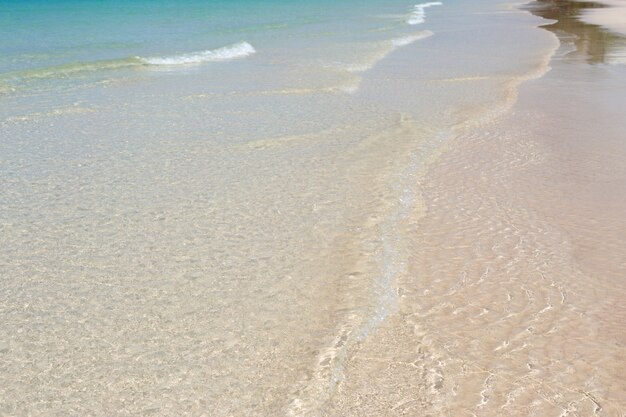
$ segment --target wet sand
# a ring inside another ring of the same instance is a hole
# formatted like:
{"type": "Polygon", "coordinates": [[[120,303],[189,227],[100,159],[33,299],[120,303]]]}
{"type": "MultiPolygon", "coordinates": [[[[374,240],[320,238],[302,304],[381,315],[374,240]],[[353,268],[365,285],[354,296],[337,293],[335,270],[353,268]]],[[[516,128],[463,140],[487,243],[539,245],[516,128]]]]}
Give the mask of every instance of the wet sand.
{"type": "MultiPolygon", "coordinates": [[[[376,42],[356,43],[354,61],[300,71],[311,51],[305,47],[293,62],[285,58],[296,50],[260,52],[251,59],[194,72],[111,80],[59,96],[56,89],[12,98],[17,105],[3,107],[0,174],[6,185],[0,198],[0,233],[5,243],[0,259],[3,290],[0,299],[0,416],[18,416],[426,416],[621,416],[625,408],[624,306],[626,181],[623,38],[577,19],[591,4],[548,2],[532,16],[514,7],[482,1],[458,3],[429,20],[428,32],[415,32],[400,20],[397,34],[376,42]]],[[[352,48],[351,41],[328,54],[329,63],[352,48]]]]}
{"type": "MultiPolygon", "coordinates": [[[[409,271],[408,253],[422,253],[414,240],[424,234],[415,230],[423,206],[418,186],[428,162],[452,138],[452,125],[476,119],[463,111],[504,113],[513,102],[520,80],[542,73],[557,41],[550,33],[536,29],[541,19],[486,0],[452,3],[449,10],[429,9],[427,26],[416,28],[406,22],[421,8],[398,2],[398,12],[411,15],[377,16],[391,9],[388,2],[368,2],[359,14],[346,2],[326,10],[330,19],[319,27],[319,39],[307,28],[267,35],[267,44],[255,37],[258,54],[205,67],[153,71],[143,67],[110,74],[107,69],[85,76],[44,79],[7,97],[0,109],[0,234],[4,244],[0,255],[0,416],[322,416],[325,412],[346,415],[387,415],[390,390],[414,400],[416,390],[426,389],[421,377],[408,379],[395,369],[396,360],[373,362],[372,349],[393,353],[397,348],[411,349],[418,344],[413,340],[380,339],[398,327],[398,287],[409,271]],[[360,386],[383,372],[371,372],[371,366],[390,367],[391,384],[365,385],[365,398],[375,403],[354,401],[363,393],[360,386]]],[[[416,363],[416,370],[436,369],[428,359],[399,349],[416,363]]],[[[399,406],[395,410],[413,412],[411,405],[399,406]]]]}
{"type": "Polygon", "coordinates": [[[550,62],[551,70],[541,78],[521,85],[518,100],[507,116],[462,131],[419,181],[425,206],[406,227],[412,255],[406,276],[398,283],[399,313],[390,318],[374,337],[369,338],[348,361],[346,377],[334,401],[327,409],[327,415],[368,415],[477,416],[626,416],[626,308],[623,301],[626,296],[626,111],[626,68],[611,61],[624,53],[622,37],[577,20],[586,5],[573,2],[544,2],[533,6],[533,13],[549,19],[562,19],[543,27],[558,36],[561,44],[550,62]]]}
{"type": "Polygon", "coordinates": [[[601,2],[588,2],[556,0],[558,1],[542,1],[532,2],[522,8],[540,17],[554,21],[542,27],[558,36],[562,46],[562,54],[566,53],[569,61],[582,60],[590,64],[624,63],[624,52],[626,48],[626,38],[619,33],[606,30],[596,24],[585,24],[581,21],[592,12],[603,11],[614,11],[615,7],[607,7],[601,2]]]}

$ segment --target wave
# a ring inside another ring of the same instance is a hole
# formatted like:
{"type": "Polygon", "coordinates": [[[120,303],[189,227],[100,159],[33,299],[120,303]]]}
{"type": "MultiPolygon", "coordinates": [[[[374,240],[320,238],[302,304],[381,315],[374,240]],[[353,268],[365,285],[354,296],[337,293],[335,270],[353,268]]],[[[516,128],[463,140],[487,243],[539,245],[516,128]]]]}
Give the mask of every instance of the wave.
{"type": "Polygon", "coordinates": [[[110,60],[76,62],[60,65],[31,69],[0,74],[0,95],[13,91],[16,86],[29,81],[66,78],[103,71],[108,71],[156,66],[169,66],[199,64],[205,62],[226,61],[244,57],[257,52],[248,42],[241,42],[236,44],[216,49],[179,55],[160,57],[141,57],[137,56],[110,60]]]}
{"type": "Polygon", "coordinates": [[[256,53],[255,47],[246,42],[241,42],[236,44],[212,50],[208,50],[186,54],[176,55],[172,56],[143,58],[138,57],[143,63],[151,65],[182,65],[197,64],[205,62],[225,61],[245,57],[250,55],[256,53]]]}
{"type": "Polygon", "coordinates": [[[419,33],[397,38],[391,40],[393,47],[400,47],[404,46],[409,45],[419,40],[427,38],[433,35],[433,31],[426,30],[419,33]]]}
{"type": "Polygon", "coordinates": [[[420,24],[425,22],[425,9],[429,7],[442,5],[442,2],[429,2],[415,5],[413,10],[409,17],[405,22],[410,25],[415,25],[420,24]]]}
{"type": "Polygon", "coordinates": [[[427,30],[402,37],[391,39],[378,44],[378,49],[365,60],[361,62],[350,65],[344,68],[349,72],[354,73],[361,73],[369,70],[375,66],[379,62],[385,58],[391,53],[400,48],[411,44],[419,40],[427,38],[433,35],[432,31],[427,30]]]}

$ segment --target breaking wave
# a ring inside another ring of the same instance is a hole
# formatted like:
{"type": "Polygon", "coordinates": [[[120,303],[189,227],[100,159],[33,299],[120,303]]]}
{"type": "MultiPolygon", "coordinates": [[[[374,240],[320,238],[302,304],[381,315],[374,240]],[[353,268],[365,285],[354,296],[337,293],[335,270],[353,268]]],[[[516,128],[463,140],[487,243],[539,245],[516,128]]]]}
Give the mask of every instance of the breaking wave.
{"type": "Polygon", "coordinates": [[[442,2],[429,2],[415,5],[413,10],[409,17],[405,22],[410,25],[415,25],[420,24],[425,22],[425,15],[426,17],[425,9],[429,7],[442,5],[442,2]]]}
{"type": "Polygon", "coordinates": [[[241,42],[236,44],[215,49],[177,55],[158,57],[144,57],[136,56],[119,59],[81,62],[73,62],[61,65],[31,69],[0,74],[0,95],[6,91],[12,91],[16,84],[34,80],[68,78],[96,72],[138,68],[154,66],[168,66],[200,64],[206,62],[228,61],[234,59],[243,58],[256,52],[253,46],[246,42],[241,42]]]}
{"type": "Polygon", "coordinates": [[[139,57],[139,60],[146,64],[153,65],[180,65],[197,64],[205,62],[225,61],[245,57],[254,54],[256,51],[253,46],[246,42],[241,42],[236,44],[215,49],[185,54],[160,57],[153,57],[143,58],[139,57]]]}

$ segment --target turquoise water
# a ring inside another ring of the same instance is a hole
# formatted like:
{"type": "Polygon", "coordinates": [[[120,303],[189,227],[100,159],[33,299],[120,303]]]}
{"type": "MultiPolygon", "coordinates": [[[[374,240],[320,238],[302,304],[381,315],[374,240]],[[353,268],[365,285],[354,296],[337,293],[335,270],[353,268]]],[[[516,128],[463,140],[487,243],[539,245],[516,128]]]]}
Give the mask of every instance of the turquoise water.
{"type": "Polygon", "coordinates": [[[100,96],[100,87],[122,82],[167,88],[167,84],[191,81],[186,75],[193,74],[198,83],[188,92],[221,93],[246,90],[295,91],[313,90],[355,92],[360,84],[361,74],[394,51],[431,36],[433,32],[426,28],[426,13],[436,22],[428,27],[435,27],[443,7],[435,3],[423,7],[400,1],[385,2],[325,1],[312,3],[303,1],[238,2],[216,1],[157,2],[89,1],[15,1],[2,3],[0,9],[0,95],[6,98],[0,113],[6,117],[22,117],[24,112],[35,113],[48,112],[52,108],[77,102],[82,93],[92,98],[100,96]]]}
{"type": "Polygon", "coordinates": [[[388,31],[402,24],[403,16],[409,12],[411,5],[405,2],[395,1],[385,3],[348,1],[341,2],[321,1],[317,2],[293,1],[189,1],[179,2],[161,1],[12,1],[0,3],[0,30],[1,42],[0,73],[17,73],[59,66],[59,73],[73,64],[103,61],[123,61],[135,57],[169,56],[215,49],[246,41],[261,51],[300,42],[305,49],[310,43],[338,40],[351,41],[381,39],[374,32],[378,30],[388,31]]]}
{"type": "MultiPolygon", "coordinates": [[[[0,223],[3,245],[0,255],[0,275],[6,279],[0,301],[5,316],[0,325],[0,373],[0,413],[14,416],[121,415],[273,416],[278,415],[321,415],[341,386],[344,370],[357,346],[397,311],[397,282],[407,271],[406,227],[415,222],[420,205],[419,177],[447,140],[463,128],[509,108],[517,84],[544,69],[554,38],[535,28],[539,19],[489,0],[424,5],[394,1],[276,1],[216,2],[20,1],[0,3],[0,223]]],[[[347,415],[339,402],[336,415],[347,415]]]]}

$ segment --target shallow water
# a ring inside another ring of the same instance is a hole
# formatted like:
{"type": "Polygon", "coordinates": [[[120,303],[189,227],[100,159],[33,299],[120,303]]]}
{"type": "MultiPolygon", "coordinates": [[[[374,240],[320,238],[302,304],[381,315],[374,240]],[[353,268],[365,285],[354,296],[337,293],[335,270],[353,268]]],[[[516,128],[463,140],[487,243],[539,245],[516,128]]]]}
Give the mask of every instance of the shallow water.
{"type": "Polygon", "coordinates": [[[0,300],[0,413],[11,415],[306,415],[368,413],[391,402],[390,390],[417,392],[435,410],[442,410],[437,395],[435,354],[405,352],[434,386],[419,379],[368,386],[376,407],[363,400],[353,402],[358,386],[383,369],[396,369],[395,361],[362,360],[370,347],[388,352],[401,345],[383,335],[406,316],[403,294],[413,281],[439,289],[415,257],[431,254],[431,247],[411,234],[424,213],[427,169],[454,138],[510,111],[521,83],[542,75],[557,44],[554,35],[536,28],[542,20],[506,5],[489,2],[449,2],[424,8],[424,23],[416,22],[416,5],[402,2],[305,4],[305,2],[224,3],[146,4],[56,2],[45,7],[36,2],[2,7],[2,43],[0,117],[0,224],[3,241],[0,262],[3,289],[0,300]]]}
{"type": "MultiPolygon", "coordinates": [[[[541,78],[521,85],[519,99],[506,115],[464,130],[447,143],[446,150],[420,181],[424,207],[414,211],[406,225],[405,244],[409,249],[408,270],[398,281],[399,309],[372,337],[360,345],[346,366],[345,383],[323,415],[384,415],[517,416],[623,416],[626,410],[625,357],[624,263],[626,194],[624,98],[625,68],[612,61],[600,62],[597,51],[610,49],[621,55],[623,41],[614,35],[594,38],[608,44],[575,48],[599,30],[569,19],[568,33],[557,29],[561,44],[550,62],[551,70],[541,78]]],[[[565,25],[556,23],[545,27],[552,31],[565,25]]]]}

